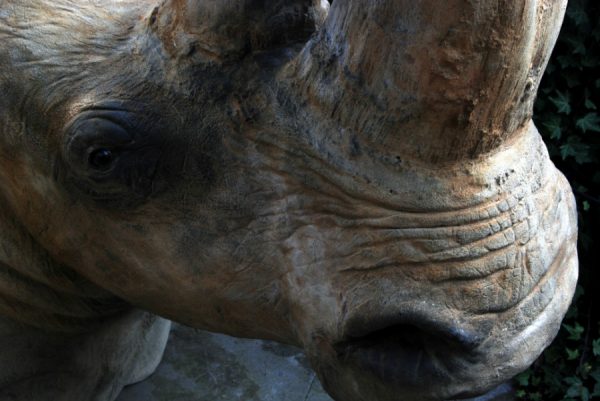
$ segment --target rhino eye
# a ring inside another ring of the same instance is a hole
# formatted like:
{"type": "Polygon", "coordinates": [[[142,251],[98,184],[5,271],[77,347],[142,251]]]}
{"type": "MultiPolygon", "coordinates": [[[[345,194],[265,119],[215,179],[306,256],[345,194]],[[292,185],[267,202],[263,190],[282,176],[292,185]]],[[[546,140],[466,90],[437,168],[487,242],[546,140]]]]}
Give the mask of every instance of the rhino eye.
{"type": "Polygon", "coordinates": [[[163,149],[160,145],[160,132],[156,124],[150,126],[145,115],[111,107],[89,109],[80,114],[66,127],[62,161],[61,166],[65,168],[61,174],[69,190],[74,189],[85,197],[107,205],[115,205],[129,203],[139,203],[148,197],[156,188],[156,174],[158,163],[162,155],[163,149]]]}
{"type": "Polygon", "coordinates": [[[97,171],[107,171],[115,162],[119,153],[135,148],[136,142],[133,137],[133,129],[129,127],[123,116],[106,113],[94,113],[88,112],[72,124],[69,129],[66,149],[67,157],[78,169],[97,171]]]}
{"type": "Polygon", "coordinates": [[[90,153],[88,161],[91,167],[98,170],[103,171],[109,170],[114,164],[116,160],[116,154],[109,149],[105,148],[101,148],[95,150],[90,153]]]}

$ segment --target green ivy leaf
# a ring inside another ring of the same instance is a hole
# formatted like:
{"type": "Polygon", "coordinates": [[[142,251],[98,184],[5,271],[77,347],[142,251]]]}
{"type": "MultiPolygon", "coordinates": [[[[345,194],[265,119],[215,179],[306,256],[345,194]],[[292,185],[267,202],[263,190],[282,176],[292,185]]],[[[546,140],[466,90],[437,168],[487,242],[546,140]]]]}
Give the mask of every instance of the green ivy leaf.
{"type": "Polygon", "coordinates": [[[589,54],[584,57],[583,57],[581,61],[581,65],[584,67],[590,68],[594,68],[600,65],[600,57],[594,54],[589,54]]]}
{"type": "MultiPolygon", "coordinates": [[[[600,337],[592,342],[593,354],[596,356],[600,356],[600,337]]],[[[598,376],[597,378],[595,377],[598,382],[600,382],[600,367],[598,370],[598,376]]]]}
{"type": "Polygon", "coordinates": [[[588,378],[593,368],[591,364],[586,362],[586,363],[583,364],[580,369],[580,375],[585,381],[588,378]]]}
{"type": "Polygon", "coordinates": [[[563,324],[563,328],[569,333],[568,339],[570,340],[577,341],[581,339],[581,337],[585,330],[583,326],[576,322],[574,326],[569,325],[567,324],[563,324]]]}
{"type": "Polygon", "coordinates": [[[569,360],[573,360],[577,359],[580,355],[580,353],[578,349],[573,350],[568,348],[566,348],[567,358],[569,360]]]}
{"type": "Polygon", "coordinates": [[[577,397],[579,394],[579,390],[580,390],[578,386],[572,386],[567,390],[566,395],[568,397],[572,397],[570,398],[577,397]]]}
{"type": "Polygon", "coordinates": [[[589,401],[590,399],[590,393],[587,387],[581,387],[580,392],[580,397],[582,401],[589,401]]]}
{"type": "Polygon", "coordinates": [[[579,129],[585,133],[586,131],[600,132],[600,117],[596,112],[591,112],[576,121],[576,125],[579,129]]]}
{"type": "Polygon", "coordinates": [[[582,296],[586,294],[585,288],[580,284],[579,283],[576,287],[574,296],[574,300],[579,300],[582,296]]]}
{"type": "Polygon", "coordinates": [[[529,384],[529,380],[531,376],[531,371],[529,370],[526,371],[516,376],[515,379],[518,383],[519,385],[523,387],[527,387],[529,384]]]}
{"type": "Polygon", "coordinates": [[[589,88],[586,88],[585,91],[585,107],[590,110],[597,110],[597,106],[595,104],[590,98],[590,92],[589,88]]]}
{"type": "MultiPolygon", "coordinates": [[[[594,379],[597,384],[600,384],[600,366],[590,373],[590,376],[594,379]]],[[[595,352],[594,354],[596,355],[595,352]]]]}
{"type": "Polygon", "coordinates": [[[583,41],[578,37],[571,35],[563,38],[570,46],[572,49],[572,53],[574,54],[578,54],[585,55],[587,50],[584,41],[583,41]]]}
{"type": "Polygon", "coordinates": [[[600,367],[590,374],[594,379],[595,381],[594,389],[592,393],[592,397],[600,396],[600,367]]]}
{"type": "Polygon", "coordinates": [[[564,72],[562,75],[563,77],[566,81],[568,87],[572,89],[581,85],[580,73],[577,71],[571,71],[567,72],[564,72]]]}
{"type": "Polygon", "coordinates": [[[589,190],[586,186],[582,185],[578,185],[577,188],[577,190],[578,192],[587,194],[589,190]]]}
{"type": "Polygon", "coordinates": [[[569,137],[568,142],[560,146],[561,157],[565,160],[569,157],[573,157],[578,164],[583,164],[588,163],[592,161],[590,154],[590,149],[589,145],[582,143],[578,137],[569,137]]]}
{"type": "Polygon", "coordinates": [[[516,395],[517,398],[526,398],[524,397],[528,394],[523,390],[517,390],[516,395]]]}
{"type": "Polygon", "coordinates": [[[579,377],[571,376],[573,377],[569,377],[565,378],[565,384],[566,382],[569,386],[565,394],[566,397],[578,397],[581,393],[581,388],[583,387],[583,383],[579,377]]]}
{"type": "Polygon", "coordinates": [[[568,9],[567,16],[572,19],[577,26],[584,26],[589,24],[589,19],[587,14],[585,10],[582,6],[578,5],[573,5],[568,9]]]}
{"type": "Polygon", "coordinates": [[[590,203],[587,201],[583,201],[582,204],[583,206],[583,210],[586,212],[590,210],[590,203]]]}
{"type": "Polygon", "coordinates": [[[557,97],[549,97],[549,99],[557,108],[559,113],[563,113],[568,115],[571,113],[570,96],[569,92],[563,93],[557,90],[557,97]]]}
{"type": "Polygon", "coordinates": [[[562,55],[556,58],[562,69],[566,69],[571,67],[575,67],[579,68],[579,64],[575,58],[573,56],[569,55],[562,55]]]}
{"type": "Polygon", "coordinates": [[[592,399],[594,397],[600,397],[600,383],[596,383],[594,387],[593,393],[591,395],[592,399]]]}
{"type": "Polygon", "coordinates": [[[561,118],[556,115],[552,115],[549,119],[541,124],[546,129],[548,134],[549,134],[551,139],[558,140],[561,138],[562,134],[561,122],[561,118]]]}

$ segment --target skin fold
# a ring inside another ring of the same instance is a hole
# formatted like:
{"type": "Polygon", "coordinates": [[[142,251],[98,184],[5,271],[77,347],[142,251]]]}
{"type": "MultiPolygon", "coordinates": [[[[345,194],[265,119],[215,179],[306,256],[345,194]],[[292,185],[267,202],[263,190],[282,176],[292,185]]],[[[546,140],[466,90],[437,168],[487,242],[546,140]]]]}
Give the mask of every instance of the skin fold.
{"type": "Polygon", "coordinates": [[[527,0],[452,0],[442,7],[432,0],[336,1],[179,0],[145,1],[0,0],[0,400],[113,401],[123,387],[149,376],[161,359],[172,320],[194,327],[241,337],[270,339],[299,346],[305,350],[325,389],[338,401],[462,399],[485,393],[528,367],[555,336],[573,295],[577,274],[575,202],[568,183],[552,163],[531,118],[534,97],[564,14],[565,1],[527,0]]]}

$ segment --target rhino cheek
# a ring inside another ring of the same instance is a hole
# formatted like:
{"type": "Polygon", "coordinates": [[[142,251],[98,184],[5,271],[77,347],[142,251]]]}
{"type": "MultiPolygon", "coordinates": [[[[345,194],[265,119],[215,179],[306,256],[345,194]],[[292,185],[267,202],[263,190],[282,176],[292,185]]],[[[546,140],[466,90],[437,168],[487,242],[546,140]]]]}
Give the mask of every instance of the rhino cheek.
{"type": "MultiPolygon", "coordinates": [[[[241,259],[231,258],[237,252],[233,247],[234,241],[222,241],[221,246],[214,246],[214,241],[203,242],[203,237],[186,221],[178,222],[171,220],[144,219],[135,213],[127,218],[117,213],[104,210],[91,211],[88,204],[73,201],[62,192],[54,180],[40,173],[24,159],[18,162],[13,157],[11,165],[1,171],[11,171],[11,175],[3,176],[2,184],[5,194],[11,194],[9,201],[14,213],[57,262],[76,268],[78,273],[128,302],[184,323],[234,335],[264,337],[294,344],[294,336],[290,334],[285,303],[279,287],[278,271],[263,267],[271,265],[273,261],[263,260],[247,261],[241,272],[235,272],[241,259]],[[185,231],[187,239],[183,242],[182,235],[185,231]]],[[[256,254],[245,250],[248,255],[256,254]]]]}
{"type": "Polygon", "coordinates": [[[191,326],[238,336],[248,336],[272,339],[289,343],[295,342],[289,328],[286,299],[282,294],[278,271],[272,268],[273,262],[265,258],[255,260],[231,257],[246,251],[234,248],[235,241],[227,238],[203,243],[196,230],[192,230],[196,241],[191,249],[181,243],[181,237],[172,231],[185,232],[190,231],[189,222],[168,222],[164,225],[148,224],[149,233],[141,236],[129,227],[110,227],[104,234],[111,237],[104,240],[102,234],[86,244],[83,264],[90,267],[89,278],[134,304],[158,314],[191,326]],[[176,231],[172,226],[180,226],[176,231]]]}

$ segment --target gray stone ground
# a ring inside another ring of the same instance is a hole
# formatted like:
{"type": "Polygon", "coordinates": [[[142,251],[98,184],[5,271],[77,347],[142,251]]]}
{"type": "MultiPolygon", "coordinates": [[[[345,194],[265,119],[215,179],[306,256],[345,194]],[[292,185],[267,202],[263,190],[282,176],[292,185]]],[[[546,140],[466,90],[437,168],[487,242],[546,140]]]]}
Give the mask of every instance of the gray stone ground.
{"type": "MultiPolygon", "coordinates": [[[[296,348],[268,341],[239,339],[174,325],[164,358],[156,373],[144,382],[126,388],[116,401],[333,401],[326,395],[302,351],[296,348]]],[[[471,401],[510,401],[514,400],[510,386],[501,386],[492,393],[471,401]]]]}
{"type": "Polygon", "coordinates": [[[174,325],[164,358],[156,373],[144,382],[126,388],[117,401],[291,401],[333,401],[323,390],[302,351],[296,348],[267,341],[240,339],[201,331],[174,325]]]}

